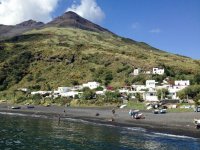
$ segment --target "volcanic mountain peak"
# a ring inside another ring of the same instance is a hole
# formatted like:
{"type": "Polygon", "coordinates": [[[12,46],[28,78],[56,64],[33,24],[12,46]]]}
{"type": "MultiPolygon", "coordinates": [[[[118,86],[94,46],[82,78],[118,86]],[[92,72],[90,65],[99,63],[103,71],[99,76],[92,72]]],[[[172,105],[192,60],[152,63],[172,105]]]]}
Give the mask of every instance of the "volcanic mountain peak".
{"type": "Polygon", "coordinates": [[[99,32],[106,32],[111,33],[110,31],[96,24],[95,24],[88,20],[83,18],[74,12],[70,11],[67,12],[63,14],[63,15],[56,18],[52,21],[47,24],[47,26],[65,27],[79,28],[80,29],[92,31],[99,32]]]}
{"type": "Polygon", "coordinates": [[[18,27],[36,27],[44,25],[44,23],[35,21],[33,20],[27,20],[29,21],[25,21],[21,23],[16,25],[18,27]]]}

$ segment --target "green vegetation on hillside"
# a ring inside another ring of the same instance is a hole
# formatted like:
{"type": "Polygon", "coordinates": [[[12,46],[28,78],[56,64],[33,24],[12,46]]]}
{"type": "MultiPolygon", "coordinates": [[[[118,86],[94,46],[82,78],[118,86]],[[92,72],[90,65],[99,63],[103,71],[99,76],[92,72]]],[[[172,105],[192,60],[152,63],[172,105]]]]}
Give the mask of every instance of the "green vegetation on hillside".
{"type": "Polygon", "coordinates": [[[199,83],[200,61],[190,59],[186,57],[170,54],[156,49],[146,44],[119,37],[115,35],[107,33],[100,33],[68,28],[52,28],[54,27],[31,31],[21,36],[19,36],[6,40],[0,42],[0,91],[13,91],[19,88],[24,87],[34,90],[52,90],[60,86],[69,86],[84,83],[90,81],[97,81],[107,86],[119,87],[126,84],[139,83],[143,83],[147,79],[155,79],[159,81],[170,75],[172,79],[190,79],[194,85],[194,83],[199,83]],[[146,71],[152,70],[153,67],[164,67],[167,73],[163,76],[158,76],[144,75],[136,77],[130,75],[132,72],[134,67],[139,67],[146,71]]]}

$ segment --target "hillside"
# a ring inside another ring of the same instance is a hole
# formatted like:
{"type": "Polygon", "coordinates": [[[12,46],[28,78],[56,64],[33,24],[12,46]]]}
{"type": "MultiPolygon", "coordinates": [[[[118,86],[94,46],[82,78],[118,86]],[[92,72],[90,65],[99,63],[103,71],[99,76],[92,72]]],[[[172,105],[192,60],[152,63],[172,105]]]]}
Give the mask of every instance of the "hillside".
{"type": "Polygon", "coordinates": [[[195,74],[197,74],[200,70],[200,61],[194,60],[193,59],[168,53],[154,48],[144,43],[137,42],[129,39],[123,38],[109,32],[105,32],[85,30],[69,27],[49,27],[48,25],[42,28],[31,30],[21,35],[0,41],[0,90],[14,90],[23,87],[27,87],[34,90],[48,90],[57,88],[59,86],[69,86],[95,80],[107,85],[118,87],[136,82],[141,83],[145,77],[145,79],[157,78],[160,79],[164,77],[152,76],[148,75],[144,76],[134,77],[130,75],[134,67],[141,67],[144,71],[152,70],[153,67],[163,67],[167,70],[165,77],[170,75],[172,78],[187,79],[193,79],[195,74]]]}

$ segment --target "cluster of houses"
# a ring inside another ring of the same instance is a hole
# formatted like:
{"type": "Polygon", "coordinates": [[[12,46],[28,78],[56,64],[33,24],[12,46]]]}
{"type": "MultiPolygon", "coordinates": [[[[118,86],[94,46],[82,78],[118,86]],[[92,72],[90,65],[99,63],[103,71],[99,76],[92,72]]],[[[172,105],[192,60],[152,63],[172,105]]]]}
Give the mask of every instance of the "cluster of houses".
{"type": "MultiPolygon", "coordinates": [[[[144,101],[153,102],[159,101],[160,99],[164,99],[179,100],[178,94],[177,93],[181,90],[189,86],[191,81],[187,80],[178,80],[173,82],[175,83],[169,83],[167,79],[165,79],[162,83],[158,85],[158,84],[159,83],[154,80],[146,80],[146,84],[144,85],[136,85],[134,84],[130,86],[126,86],[119,89],[118,90],[122,97],[123,98],[127,98],[128,96],[132,99],[136,99],[137,95],[141,95],[140,96],[144,101]],[[162,92],[162,89],[167,89],[168,93],[167,97],[164,97],[161,91],[161,97],[162,98],[158,97],[158,92],[156,91],[161,90],[162,92]]],[[[101,86],[103,90],[96,90],[96,95],[105,95],[106,91],[111,91],[111,92],[115,91],[111,88],[107,88],[103,86],[100,85],[100,83],[93,81],[95,82],[90,82],[80,85],[72,87],[58,87],[58,89],[53,91],[39,91],[31,92],[31,95],[35,95],[38,94],[47,97],[51,97],[55,98],[60,96],[61,97],[80,98],[82,93],[83,93],[82,90],[86,87],[92,90],[97,88],[101,86]]],[[[163,75],[165,71],[163,68],[155,68],[151,71],[142,72],[140,68],[136,68],[132,74],[136,76],[142,73],[149,74],[154,74],[163,75]]],[[[21,88],[21,90],[26,91],[29,89],[23,88],[21,88]]]]}
{"type": "Polygon", "coordinates": [[[162,97],[162,95],[161,94],[161,99],[166,99],[166,98],[174,100],[179,100],[178,94],[177,93],[181,90],[189,86],[190,85],[190,81],[188,80],[181,80],[175,81],[173,85],[168,83],[165,79],[161,85],[157,85],[158,82],[154,81],[156,80],[146,80],[146,84],[144,85],[133,85],[126,87],[124,87],[120,89],[119,90],[120,93],[126,95],[132,95],[130,96],[134,99],[138,93],[139,94],[141,95],[143,100],[145,101],[154,102],[159,101],[158,95],[157,92],[158,90],[167,89],[169,94],[168,95],[167,97],[162,97]]]}
{"type": "MultiPolygon", "coordinates": [[[[31,95],[35,95],[37,94],[47,97],[51,97],[56,98],[60,96],[62,97],[79,98],[80,96],[83,92],[80,91],[87,87],[88,88],[92,90],[97,88],[100,87],[100,83],[96,82],[89,82],[81,85],[79,85],[72,87],[58,87],[58,89],[51,91],[39,91],[31,92],[31,95]]],[[[96,91],[96,94],[102,94],[105,92],[103,91],[96,91]]]]}
{"type": "MultiPolygon", "coordinates": [[[[178,100],[179,98],[177,95],[178,92],[183,89],[189,86],[191,81],[187,80],[183,80],[175,81],[173,85],[169,84],[165,79],[161,85],[157,85],[157,82],[154,80],[146,80],[146,84],[144,85],[136,85],[134,84],[130,86],[126,86],[119,89],[118,90],[122,97],[127,98],[125,97],[130,96],[131,99],[135,99],[137,94],[139,94],[144,101],[153,102],[159,101],[158,95],[157,92],[158,90],[167,89],[169,94],[168,97],[169,98],[174,100],[178,100]]],[[[31,92],[31,95],[35,95],[38,94],[47,97],[51,97],[55,98],[61,96],[61,97],[80,98],[82,93],[82,89],[86,87],[90,89],[96,89],[101,86],[103,90],[99,91],[97,89],[96,94],[97,95],[103,95],[108,91],[115,91],[100,85],[100,83],[96,82],[88,82],[88,83],[72,87],[57,87],[59,88],[53,91],[37,91],[31,92]]],[[[161,99],[166,99],[166,97],[162,97],[161,99]]],[[[25,89],[26,88],[22,89],[25,90],[25,89]]]]}

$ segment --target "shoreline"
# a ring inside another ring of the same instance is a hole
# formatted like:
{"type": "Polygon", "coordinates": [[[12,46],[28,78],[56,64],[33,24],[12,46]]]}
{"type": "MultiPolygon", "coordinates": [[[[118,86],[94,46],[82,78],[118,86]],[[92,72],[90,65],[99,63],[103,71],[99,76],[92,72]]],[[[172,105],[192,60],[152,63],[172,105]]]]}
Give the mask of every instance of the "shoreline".
{"type": "Polygon", "coordinates": [[[185,136],[195,138],[200,138],[200,130],[197,130],[192,122],[194,118],[200,118],[200,113],[191,112],[183,113],[174,113],[158,114],[154,114],[151,112],[141,112],[145,115],[145,119],[138,119],[140,120],[133,119],[128,115],[129,109],[116,109],[115,115],[111,113],[112,108],[83,108],[75,107],[77,108],[58,106],[52,106],[48,107],[42,106],[36,106],[32,109],[29,109],[24,106],[20,109],[14,110],[10,108],[12,106],[4,104],[0,104],[0,112],[9,113],[17,113],[31,115],[43,115],[50,119],[56,119],[61,118],[61,122],[65,118],[80,119],[86,121],[108,125],[113,125],[119,127],[134,127],[143,128],[149,132],[158,133],[169,134],[181,136],[185,136]],[[114,121],[110,121],[111,118],[114,118],[114,121]],[[96,113],[99,113],[99,116],[96,116],[96,113]]]}

